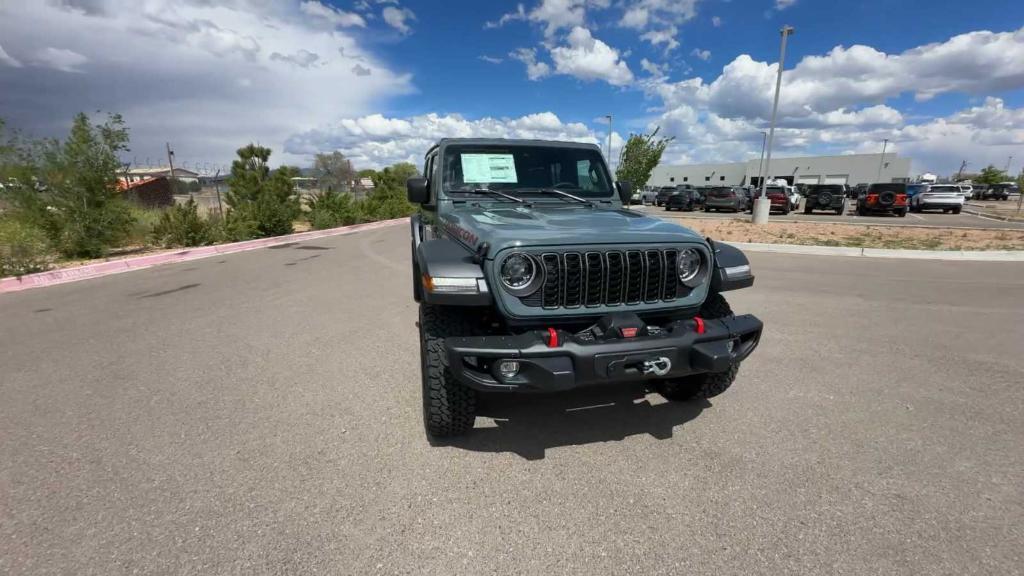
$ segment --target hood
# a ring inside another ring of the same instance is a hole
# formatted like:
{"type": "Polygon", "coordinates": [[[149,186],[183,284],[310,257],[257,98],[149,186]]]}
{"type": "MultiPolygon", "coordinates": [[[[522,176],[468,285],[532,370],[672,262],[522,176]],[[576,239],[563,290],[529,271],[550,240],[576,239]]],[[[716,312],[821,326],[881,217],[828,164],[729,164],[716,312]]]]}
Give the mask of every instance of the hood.
{"type": "Polygon", "coordinates": [[[703,241],[701,236],[688,228],[628,210],[608,208],[591,208],[579,205],[566,205],[559,203],[542,204],[538,203],[530,207],[468,205],[456,207],[442,214],[441,225],[451,234],[474,249],[484,241],[491,245],[490,255],[512,246],[622,244],[665,243],[703,241]]]}

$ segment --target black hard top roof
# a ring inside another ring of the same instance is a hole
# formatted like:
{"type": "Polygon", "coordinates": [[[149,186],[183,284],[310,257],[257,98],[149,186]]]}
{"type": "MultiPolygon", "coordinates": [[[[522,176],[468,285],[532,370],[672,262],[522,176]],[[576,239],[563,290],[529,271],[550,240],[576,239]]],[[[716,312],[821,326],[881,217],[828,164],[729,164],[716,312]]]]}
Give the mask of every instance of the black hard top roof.
{"type": "Polygon", "coordinates": [[[510,146],[549,146],[579,148],[592,149],[600,151],[600,148],[596,144],[570,141],[543,140],[521,139],[488,138],[443,138],[428,149],[424,156],[429,154],[439,147],[453,144],[464,145],[487,145],[510,146]]]}

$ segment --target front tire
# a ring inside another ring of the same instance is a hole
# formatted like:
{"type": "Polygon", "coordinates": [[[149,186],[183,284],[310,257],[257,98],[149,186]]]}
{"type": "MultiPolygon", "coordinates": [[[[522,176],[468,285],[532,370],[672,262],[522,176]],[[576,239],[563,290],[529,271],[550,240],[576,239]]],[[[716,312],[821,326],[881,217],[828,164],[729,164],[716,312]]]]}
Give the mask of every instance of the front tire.
{"type": "Polygon", "coordinates": [[[423,417],[427,434],[432,437],[441,438],[463,435],[474,427],[477,398],[477,392],[459,383],[449,369],[445,341],[446,336],[471,335],[474,331],[475,326],[462,311],[428,304],[421,304],[419,317],[421,348],[423,417]]]}
{"type": "MultiPolygon", "coordinates": [[[[722,393],[731,386],[735,379],[739,368],[738,362],[724,372],[716,373],[705,373],[658,381],[654,384],[657,392],[667,399],[673,401],[682,401],[712,398],[722,393]]],[[[720,293],[709,294],[698,314],[705,319],[715,319],[732,317],[733,313],[728,303],[720,293]]]]}

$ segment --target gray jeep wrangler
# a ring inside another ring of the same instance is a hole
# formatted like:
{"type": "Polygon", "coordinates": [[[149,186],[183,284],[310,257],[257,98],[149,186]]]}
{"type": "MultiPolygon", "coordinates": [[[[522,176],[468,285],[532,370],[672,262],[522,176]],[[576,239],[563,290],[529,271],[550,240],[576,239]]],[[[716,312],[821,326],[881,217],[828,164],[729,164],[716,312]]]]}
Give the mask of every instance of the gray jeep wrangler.
{"type": "Polygon", "coordinates": [[[413,295],[419,305],[423,407],[426,430],[433,438],[460,435],[473,428],[478,392],[550,392],[603,383],[645,382],[671,401],[707,398],[723,393],[734,381],[740,363],[758,346],[763,323],[752,315],[734,315],[722,293],[754,284],[747,258],[734,247],[704,239],[691,230],[623,208],[633,194],[628,182],[614,183],[598,146],[580,143],[492,139],[443,139],[426,153],[424,177],[408,180],[408,199],[423,207],[411,220],[413,295]]]}

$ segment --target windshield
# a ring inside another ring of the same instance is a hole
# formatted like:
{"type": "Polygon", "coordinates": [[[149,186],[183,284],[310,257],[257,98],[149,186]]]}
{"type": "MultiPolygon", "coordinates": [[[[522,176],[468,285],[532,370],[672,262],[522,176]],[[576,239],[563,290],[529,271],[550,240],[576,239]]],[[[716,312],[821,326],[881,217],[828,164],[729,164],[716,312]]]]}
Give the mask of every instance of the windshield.
{"type": "Polygon", "coordinates": [[[842,186],[838,185],[817,185],[809,187],[809,192],[811,193],[826,192],[836,194],[842,194],[844,190],[842,186]]]}
{"type": "Polygon", "coordinates": [[[777,187],[766,187],[766,195],[785,195],[784,189],[777,187]]]}
{"type": "Polygon", "coordinates": [[[719,198],[723,198],[732,197],[733,193],[731,188],[714,188],[709,191],[708,195],[712,197],[719,198]]]}
{"type": "Polygon", "coordinates": [[[906,191],[906,185],[901,183],[879,183],[875,184],[871,184],[868,191],[870,193],[893,192],[899,194],[904,194],[906,191]]]}
{"type": "Polygon", "coordinates": [[[957,186],[950,186],[948,185],[944,186],[941,185],[937,186],[931,186],[929,192],[946,192],[944,193],[954,192],[958,193],[962,190],[957,186]]]}
{"type": "Polygon", "coordinates": [[[582,197],[607,197],[612,195],[612,186],[602,158],[598,151],[586,148],[547,146],[452,145],[445,148],[443,164],[443,180],[445,193],[471,192],[477,189],[486,189],[500,191],[525,191],[553,188],[582,197]]]}

